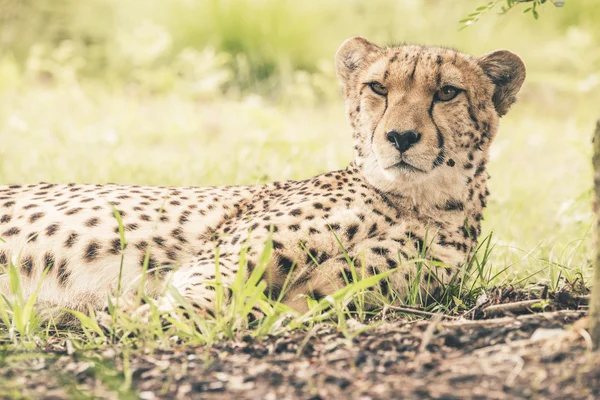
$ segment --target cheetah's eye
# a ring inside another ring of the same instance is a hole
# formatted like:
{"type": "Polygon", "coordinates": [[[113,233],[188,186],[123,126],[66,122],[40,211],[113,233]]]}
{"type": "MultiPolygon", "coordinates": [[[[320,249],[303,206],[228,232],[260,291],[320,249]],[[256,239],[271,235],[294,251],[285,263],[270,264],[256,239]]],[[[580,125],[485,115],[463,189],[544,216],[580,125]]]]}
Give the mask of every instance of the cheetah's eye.
{"type": "Polygon", "coordinates": [[[438,90],[435,94],[435,99],[439,101],[446,102],[451,100],[455,98],[462,90],[452,86],[445,86],[438,90]]]}
{"type": "Polygon", "coordinates": [[[377,94],[381,96],[385,96],[388,94],[388,90],[385,86],[378,82],[370,82],[368,84],[372,91],[377,94]]]}

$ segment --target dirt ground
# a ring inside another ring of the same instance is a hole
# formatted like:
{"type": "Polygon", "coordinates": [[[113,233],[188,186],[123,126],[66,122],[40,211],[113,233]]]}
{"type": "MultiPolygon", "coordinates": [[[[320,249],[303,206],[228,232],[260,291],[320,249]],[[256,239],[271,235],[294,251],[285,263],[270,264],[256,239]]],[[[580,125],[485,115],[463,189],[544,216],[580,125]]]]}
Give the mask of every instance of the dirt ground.
{"type": "MultiPolygon", "coordinates": [[[[473,310],[467,316],[476,320],[431,318],[408,321],[406,314],[394,317],[392,322],[383,322],[349,340],[330,325],[317,326],[308,331],[297,331],[257,341],[247,336],[209,349],[186,347],[149,354],[131,354],[123,358],[117,349],[106,349],[101,353],[73,351],[60,343],[34,354],[4,354],[4,362],[0,363],[0,397],[57,398],[122,398],[271,399],[413,399],[504,399],[515,398],[600,399],[600,354],[589,352],[589,337],[585,329],[585,307],[569,295],[551,295],[544,304],[545,313],[533,303],[531,296],[505,289],[494,294],[484,307],[473,310]],[[117,372],[126,370],[126,380],[117,372]]],[[[358,329],[364,327],[355,322],[352,327],[358,329]]]]}

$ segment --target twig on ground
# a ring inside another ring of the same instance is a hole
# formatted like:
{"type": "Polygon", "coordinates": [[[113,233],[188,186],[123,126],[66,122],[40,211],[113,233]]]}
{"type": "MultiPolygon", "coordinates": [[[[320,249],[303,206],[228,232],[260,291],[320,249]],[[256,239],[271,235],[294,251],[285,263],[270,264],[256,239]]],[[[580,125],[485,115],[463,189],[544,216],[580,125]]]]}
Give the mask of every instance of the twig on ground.
{"type": "Polygon", "coordinates": [[[533,300],[526,300],[512,303],[492,305],[487,307],[482,310],[486,316],[491,317],[497,315],[501,315],[508,312],[513,313],[531,312],[531,308],[535,306],[540,306],[540,308],[548,301],[537,299],[533,300]]]}
{"type": "Polygon", "coordinates": [[[439,316],[443,319],[457,320],[460,318],[453,316],[447,315],[425,311],[420,309],[406,306],[394,306],[388,305],[384,307],[384,310],[389,309],[399,311],[406,313],[425,316],[433,318],[439,316]]]}
{"type": "Polygon", "coordinates": [[[442,327],[466,327],[489,326],[504,325],[516,321],[523,321],[533,319],[541,319],[539,318],[552,319],[558,317],[568,318],[569,317],[580,317],[586,314],[584,311],[576,310],[558,310],[560,311],[546,312],[523,315],[516,317],[506,317],[478,320],[458,320],[447,322],[442,322],[442,327]]]}

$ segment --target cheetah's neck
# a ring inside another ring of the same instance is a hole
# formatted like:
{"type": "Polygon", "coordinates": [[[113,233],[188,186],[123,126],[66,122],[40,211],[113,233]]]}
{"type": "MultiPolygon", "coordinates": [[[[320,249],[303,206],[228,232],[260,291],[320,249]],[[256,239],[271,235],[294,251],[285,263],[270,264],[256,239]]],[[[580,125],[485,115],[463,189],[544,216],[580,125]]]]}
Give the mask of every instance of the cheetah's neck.
{"type": "Polygon", "coordinates": [[[429,182],[417,185],[406,185],[401,194],[386,193],[369,184],[364,177],[356,163],[352,162],[347,169],[350,173],[362,176],[366,184],[392,208],[393,208],[403,217],[415,218],[425,225],[435,227],[453,234],[460,234],[465,241],[475,245],[481,232],[481,223],[488,193],[486,165],[484,157],[478,167],[471,175],[456,176],[456,174],[448,175],[440,174],[431,178],[429,182]]]}

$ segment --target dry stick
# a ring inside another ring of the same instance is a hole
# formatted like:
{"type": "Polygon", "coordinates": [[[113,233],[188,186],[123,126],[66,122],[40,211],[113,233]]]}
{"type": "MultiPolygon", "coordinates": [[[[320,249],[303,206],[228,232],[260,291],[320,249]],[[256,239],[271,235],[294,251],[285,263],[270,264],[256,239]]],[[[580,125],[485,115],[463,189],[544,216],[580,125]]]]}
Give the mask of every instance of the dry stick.
{"type": "Polygon", "coordinates": [[[563,310],[558,311],[537,313],[533,314],[528,314],[515,317],[511,316],[507,317],[477,320],[461,320],[446,322],[441,322],[440,325],[447,328],[456,327],[466,328],[482,326],[491,327],[489,326],[505,325],[505,326],[518,321],[539,320],[543,318],[549,320],[555,318],[565,318],[570,317],[575,318],[579,318],[585,315],[585,311],[563,310]]]}
{"type": "Polygon", "coordinates": [[[595,191],[594,196],[594,212],[596,217],[595,242],[594,276],[593,281],[592,294],[590,300],[590,313],[589,324],[591,337],[594,350],[600,349],[600,220],[599,216],[600,210],[600,121],[598,121],[596,127],[593,143],[593,147],[594,187],[595,191]]]}
{"type": "Polygon", "coordinates": [[[405,306],[396,306],[386,305],[383,309],[389,309],[399,311],[405,313],[425,316],[430,317],[435,317],[440,316],[444,319],[449,319],[456,320],[459,318],[454,316],[439,314],[441,313],[435,313],[429,312],[416,308],[409,307],[405,306]]]}
{"type": "Polygon", "coordinates": [[[534,299],[536,300],[528,300],[510,303],[501,304],[489,306],[482,310],[486,316],[490,317],[507,312],[513,313],[526,312],[530,311],[531,307],[538,305],[542,305],[547,300],[534,299]]]}

